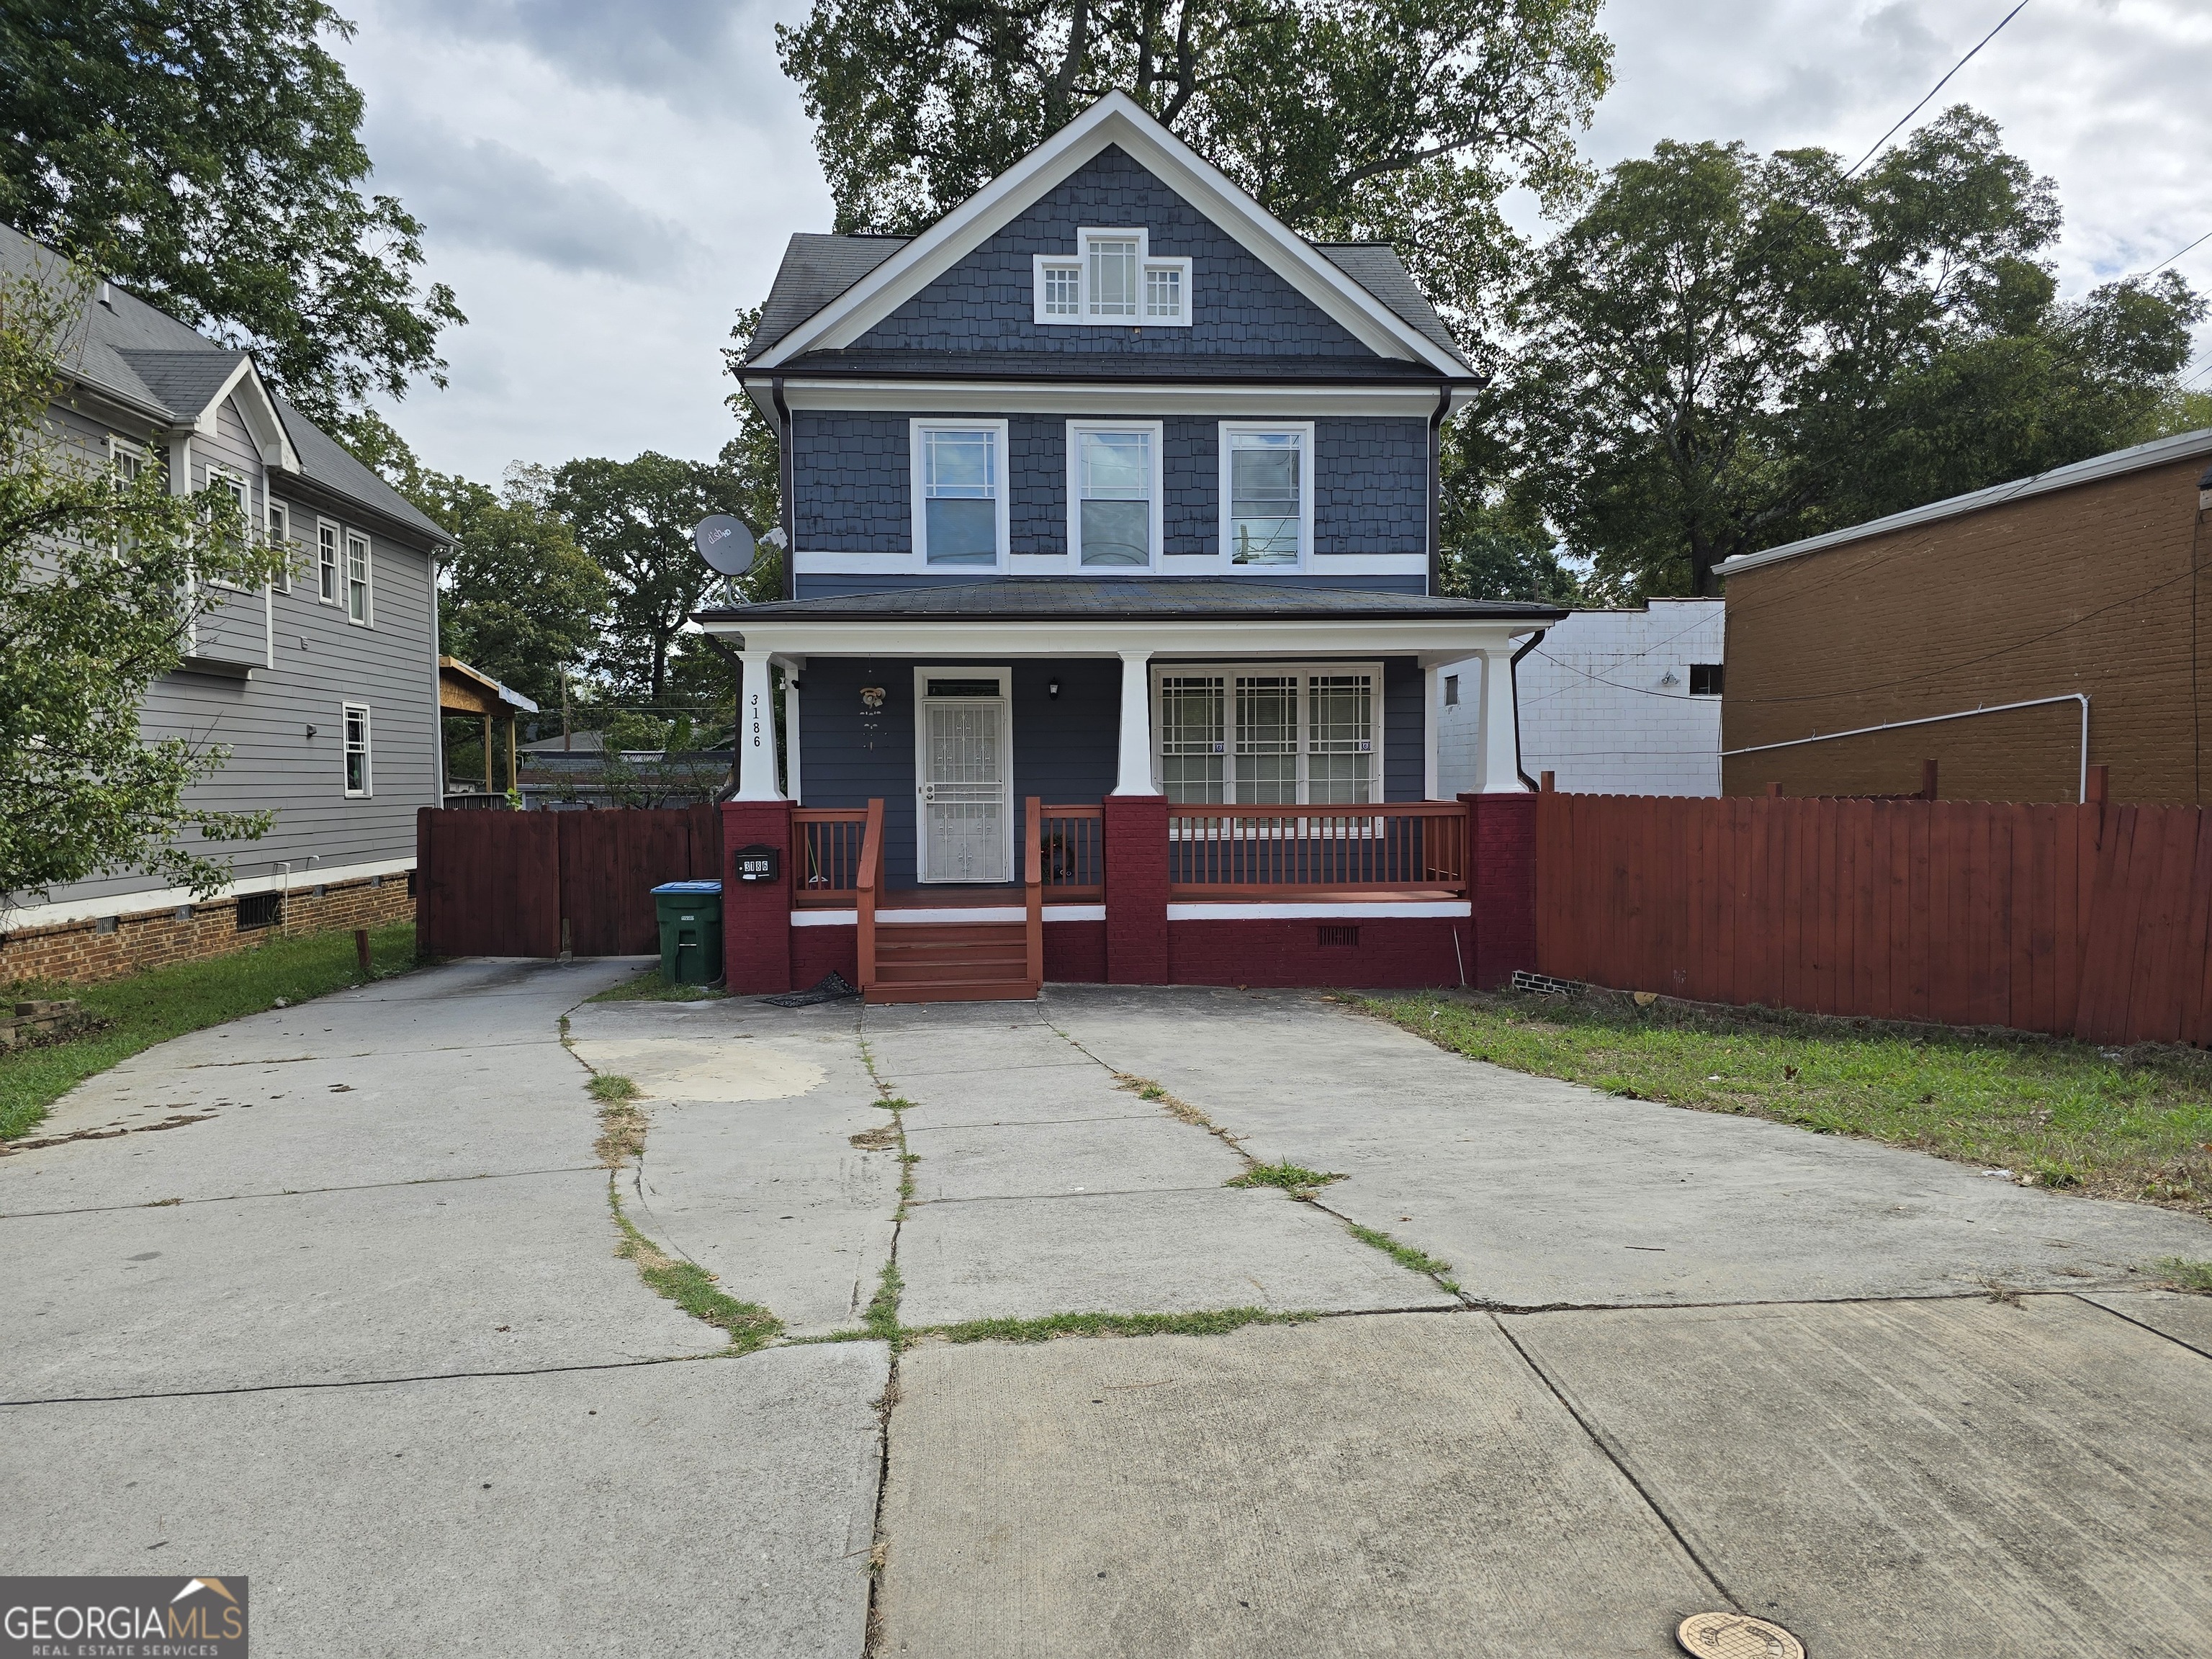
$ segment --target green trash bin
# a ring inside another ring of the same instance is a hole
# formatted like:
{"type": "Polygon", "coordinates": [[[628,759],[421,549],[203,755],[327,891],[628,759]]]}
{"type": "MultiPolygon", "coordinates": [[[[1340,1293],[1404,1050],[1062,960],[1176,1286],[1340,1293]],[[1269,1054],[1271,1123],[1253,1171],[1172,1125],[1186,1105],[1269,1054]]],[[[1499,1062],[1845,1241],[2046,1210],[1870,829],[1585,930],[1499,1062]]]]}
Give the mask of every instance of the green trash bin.
{"type": "Polygon", "coordinates": [[[669,984],[712,984],[722,978],[722,884],[719,880],[702,879],[665,883],[653,889],[659,931],[662,978],[669,984]]]}

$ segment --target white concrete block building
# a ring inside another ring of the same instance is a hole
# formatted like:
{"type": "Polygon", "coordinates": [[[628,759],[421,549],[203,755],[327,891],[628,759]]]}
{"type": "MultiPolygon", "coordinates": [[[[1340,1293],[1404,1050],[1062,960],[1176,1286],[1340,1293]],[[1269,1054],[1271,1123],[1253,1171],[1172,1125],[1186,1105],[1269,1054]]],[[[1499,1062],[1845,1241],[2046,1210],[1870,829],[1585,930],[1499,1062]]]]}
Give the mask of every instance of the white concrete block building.
{"type": "MultiPolygon", "coordinates": [[[[1641,611],[1577,611],[1551,629],[1516,669],[1522,769],[1532,779],[1550,769],[1562,792],[1713,797],[1721,792],[1721,701],[1725,617],[1723,600],[1656,599],[1641,611]]],[[[1438,780],[1443,797],[1476,787],[1480,659],[1475,659],[1444,669],[1438,678],[1438,780]]]]}

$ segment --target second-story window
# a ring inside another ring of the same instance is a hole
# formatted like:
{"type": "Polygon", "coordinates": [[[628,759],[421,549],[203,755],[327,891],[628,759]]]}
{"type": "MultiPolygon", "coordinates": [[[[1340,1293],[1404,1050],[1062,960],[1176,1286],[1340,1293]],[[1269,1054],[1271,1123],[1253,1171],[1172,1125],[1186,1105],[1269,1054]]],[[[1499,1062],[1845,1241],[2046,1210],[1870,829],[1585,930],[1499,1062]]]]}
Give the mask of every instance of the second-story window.
{"type": "Polygon", "coordinates": [[[367,537],[349,531],[345,537],[346,580],[346,611],[349,622],[365,627],[373,625],[373,600],[370,542],[367,537]]]}
{"type": "Polygon", "coordinates": [[[318,598],[321,603],[335,605],[339,603],[341,595],[339,535],[338,526],[325,521],[318,523],[318,598]]]}
{"type": "Polygon", "coordinates": [[[1078,566],[1086,568],[1150,568],[1159,535],[1161,428],[1157,422],[1115,422],[1096,425],[1070,424],[1070,536],[1078,566]]]}
{"type": "Polygon", "coordinates": [[[1007,507],[1004,477],[1006,433],[1005,422],[939,423],[916,422],[914,426],[915,538],[925,563],[935,567],[994,568],[1000,562],[1005,544],[1007,507]]]}
{"type": "Polygon", "coordinates": [[[276,592],[289,593],[292,574],[290,564],[291,540],[289,515],[288,504],[273,500],[266,500],[265,533],[270,544],[284,555],[286,562],[275,576],[274,584],[276,592]]]}
{"type": "Polygon", "coordinates": [[[1310,428],[1224,425],[1221,428],[1222,524],[1224,549],[1231,564],[1240,568],[1297,567],[1304,562],[1311,538],[1310,428]]]}
{"type": "Polygon", "coordinates": [[[1079,231],[1074,251],[1034,255],[1034,320],[1040,325],[1134,327],[1188,327],[1192,262],[1188,258],[1156,256],[1151,252],[1148,230],[1139,228],[1088,228],[1079,231]]]}

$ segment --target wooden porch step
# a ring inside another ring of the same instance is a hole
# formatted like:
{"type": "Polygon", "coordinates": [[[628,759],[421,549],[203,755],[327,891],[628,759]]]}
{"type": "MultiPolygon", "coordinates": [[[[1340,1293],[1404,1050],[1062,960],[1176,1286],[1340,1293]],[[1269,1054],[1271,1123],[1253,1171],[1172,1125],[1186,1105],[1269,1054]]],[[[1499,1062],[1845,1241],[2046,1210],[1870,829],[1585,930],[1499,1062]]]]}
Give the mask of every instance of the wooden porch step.
{"type": "Polygon", "coordinates": [[[947,981],[878,982],[866,989],[864,1000],[872,1004],[908,1004],[948,1001],[1035,1001],[1042,989],[1036,982],[1024,981],[947,981]]]}
{"type": "Polygon", "coordinates": [[[939,1000],[1025,1000],[1036,999],[1040,988],[1030,979],[1026,926],[1021,922],[900,922],[878,913],[873,975],[866,994],[872,1002],[922,1002],[939,1000]]]}

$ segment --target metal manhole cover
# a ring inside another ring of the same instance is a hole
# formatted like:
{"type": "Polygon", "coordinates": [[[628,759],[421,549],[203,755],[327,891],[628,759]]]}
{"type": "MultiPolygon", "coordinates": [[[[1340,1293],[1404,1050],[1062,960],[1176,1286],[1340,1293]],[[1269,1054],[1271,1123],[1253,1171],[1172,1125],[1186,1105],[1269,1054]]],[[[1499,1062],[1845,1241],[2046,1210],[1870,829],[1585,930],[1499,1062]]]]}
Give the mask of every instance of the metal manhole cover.
{"type": "Polygon", "coordinates": [[[1682,1621],[1677,1631],[1677,1643],[1685,1651],[1703,1659],[1805,1659],[1806,1649],[1791,1633],[1768,1621],[1741,1613],[1712,1612],[1692,1614],[1682,1621]]]}

